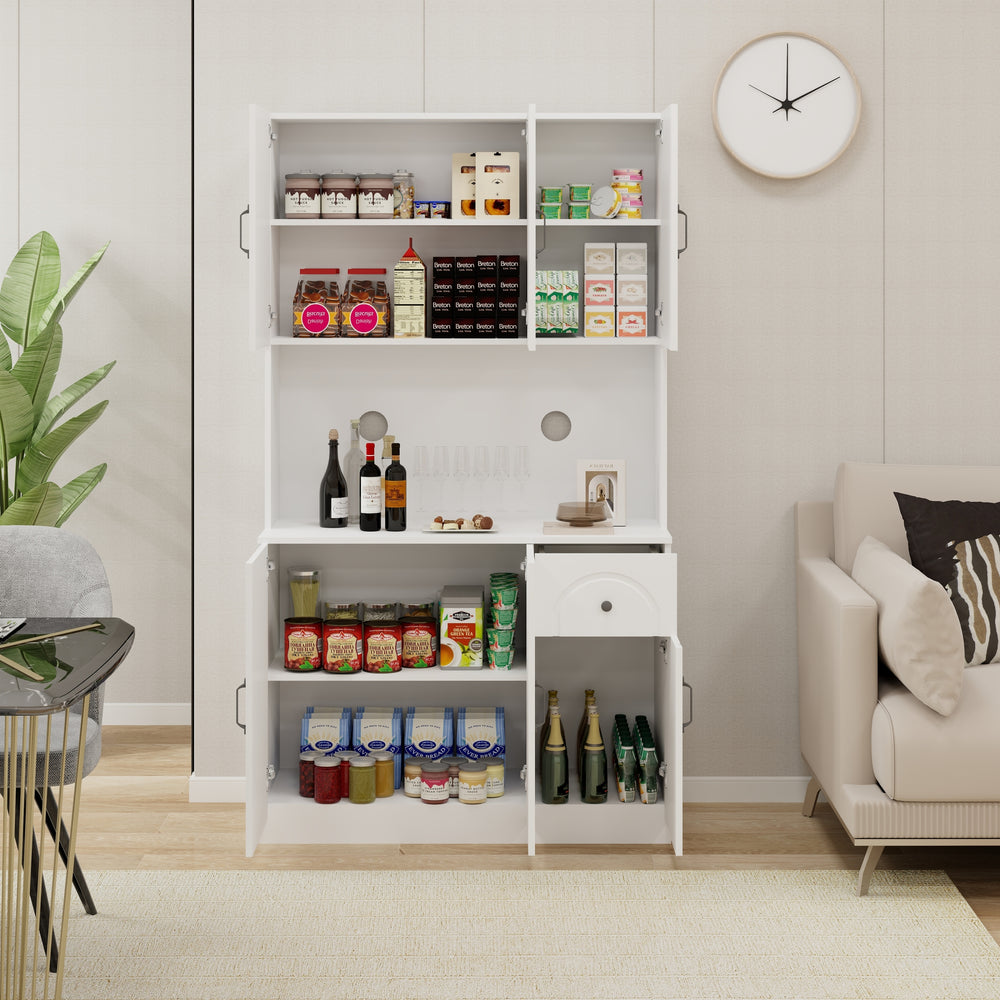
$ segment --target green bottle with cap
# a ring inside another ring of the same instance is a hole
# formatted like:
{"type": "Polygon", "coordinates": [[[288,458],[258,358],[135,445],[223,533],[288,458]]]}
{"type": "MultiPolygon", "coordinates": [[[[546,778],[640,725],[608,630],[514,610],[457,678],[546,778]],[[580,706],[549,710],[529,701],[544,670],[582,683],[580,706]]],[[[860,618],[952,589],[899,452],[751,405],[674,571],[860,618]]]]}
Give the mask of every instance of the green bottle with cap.
{"type": "Polygon", "coordinates": [[[558,705],[551,709],[550,726],[541,757],[541,801],[546,804],[562,804],[568,801],[569,782],[568,757],[558,705]]]}

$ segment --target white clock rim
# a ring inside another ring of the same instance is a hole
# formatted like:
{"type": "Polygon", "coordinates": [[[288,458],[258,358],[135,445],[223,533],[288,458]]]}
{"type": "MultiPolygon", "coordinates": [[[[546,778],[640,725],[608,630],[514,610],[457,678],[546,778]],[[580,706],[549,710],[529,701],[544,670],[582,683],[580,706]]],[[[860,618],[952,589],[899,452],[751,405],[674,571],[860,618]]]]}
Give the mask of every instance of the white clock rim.
{"type": "Polygon", "coordinates": [[[718,75],[713,92],[712,103],[713,124],[718,138],[729,155],[746,168],[761,176],[781,180],[794,180],[812,176],[828,167],[840,158],[853,141],[860,123],[862,108],[862,95],[860,85],[853,69],[838,49],[816,36],[804,32],[788,31],[767,32],[749,40],[732,52],[718,75]],[[718,94],[723,81],[735,59],[752,46],[773,38],[792,38],[803,39],[824,48],[837,59],[849,75],[854,90],[856,106],[852,128],[838,149],[824,162],[806,171],[793,173],[782,173],[766,170],[745,160],[730,146],[718,117],[718,94]]]}

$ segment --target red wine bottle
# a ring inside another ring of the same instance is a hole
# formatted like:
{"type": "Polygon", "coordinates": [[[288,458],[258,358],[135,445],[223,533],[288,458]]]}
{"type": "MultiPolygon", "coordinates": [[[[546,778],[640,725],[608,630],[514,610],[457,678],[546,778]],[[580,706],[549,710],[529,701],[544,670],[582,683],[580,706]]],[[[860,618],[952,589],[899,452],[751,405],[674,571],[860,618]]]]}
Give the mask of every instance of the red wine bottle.
{"type": "Polygon", "coordinates": [[[399,462],[400,450],[400,444],[393,442],[391,446],[391,461],[384,471],[385,527],[386,531],[404,531],[406,527],[406,470],[399,462]]]}
{"type": "Polygon", "coordinates": [[[366,443],[366,462],[361,468],[359,475],[360,513],[360,530],[365,531],[377,531],[381,529],[382,511],[381,471],[375,460],[373,443],[366,443]]]}
{"type": "Polygon", "coordinates": [[[331,528],[347,527],[348,522],[348,494],[346,480],[341,470],[338,453],[339,437],[337,429],[330,429],[329,434],[329,455],[328,464],[320,485],[320,526],[331,528]]]}

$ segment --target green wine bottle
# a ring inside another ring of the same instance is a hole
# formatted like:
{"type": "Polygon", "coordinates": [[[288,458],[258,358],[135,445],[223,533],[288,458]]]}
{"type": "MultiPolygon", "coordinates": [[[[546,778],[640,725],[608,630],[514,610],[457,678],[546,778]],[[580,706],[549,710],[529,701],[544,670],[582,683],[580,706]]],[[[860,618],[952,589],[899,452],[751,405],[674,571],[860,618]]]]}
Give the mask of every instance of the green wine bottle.
{"type": "Polygon", "coordinates": [[[582,795],[583,779],[583,748],[587,733],[590,713],[596,702],[594,689],[585,689],[585,703],[576,734],[575,755],[575,764],[577,777],[580,784],[582,795]]]}
{"type": "Polygon", "coordinates": [[[582,800],[586,803],[603,803],[607,801],[607,761],[604,741],[600,729],[599,716],[595,706],[590,712],[588,732],[583,750],[581,789],[582,800]]]}
{"type": "Polygon", "coordinates": [[[541,792],[542,802],[546,804],[562,804],[568,801],[569,780],[568,765],[568,756],[564,738],[558,704],[552,707],[549,733],[541,756],[541,792]]]}
{"type": "Polygon", "coordinates": [[[542,726],[539,740],[538,751],[538,763],[539,773],[541,773],[541,761],[551,726],[551,715],[553,707],[558,707],[558,691],[550,689],[548,692],[548,702],[546,712],[542,726]]]}

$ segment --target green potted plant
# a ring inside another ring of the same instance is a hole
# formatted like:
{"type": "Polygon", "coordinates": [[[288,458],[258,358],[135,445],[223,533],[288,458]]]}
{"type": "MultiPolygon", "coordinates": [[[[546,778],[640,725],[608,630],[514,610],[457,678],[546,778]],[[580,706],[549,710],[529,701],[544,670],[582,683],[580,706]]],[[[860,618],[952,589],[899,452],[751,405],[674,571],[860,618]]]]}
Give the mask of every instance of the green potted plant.
{"type": "Polygon", "coordinates": [[[61,267],[59,249],[53,237],[45,231],[33,235],[17,252],[0,286],[0,500],[0,524],[29,524],[61,526],[103,478],[108,464],[101,463],[60,487],[50,479],[52,469],[69,446],[96,421],[108,404],[107,399],[68,419],[61,420],[70,408],[106,377],[115,362],[109,362],[51,397],[61,359],[63,336],[60,321],[68,305],[103,256],[108,244],[99,249],[61,288],[61,267]]]}

